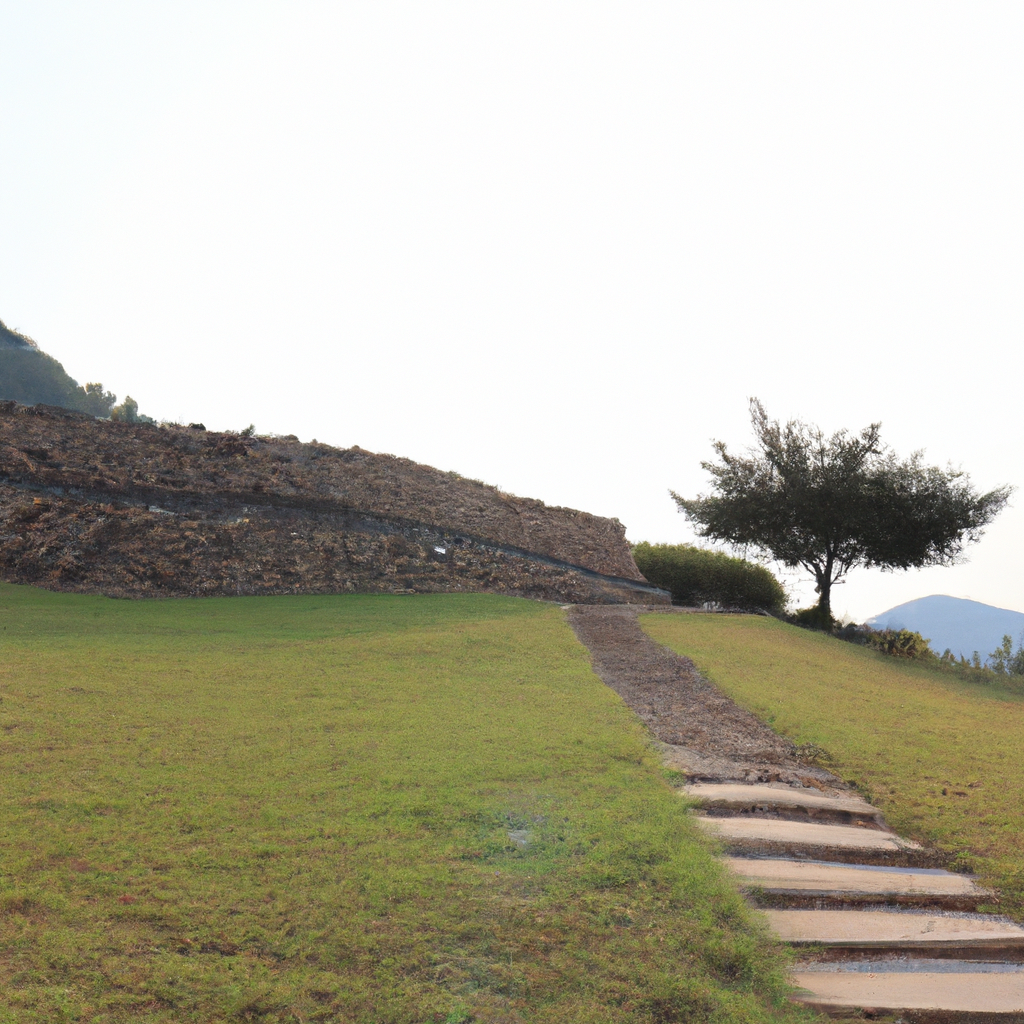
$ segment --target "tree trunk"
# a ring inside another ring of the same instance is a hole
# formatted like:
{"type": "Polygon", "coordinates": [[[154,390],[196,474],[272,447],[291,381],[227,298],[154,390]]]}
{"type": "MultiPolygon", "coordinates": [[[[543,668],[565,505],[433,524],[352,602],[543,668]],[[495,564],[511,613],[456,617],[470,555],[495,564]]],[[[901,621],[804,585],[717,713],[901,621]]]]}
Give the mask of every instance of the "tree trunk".
{"type": "Polygon", "coordinates": [[[834,624],[831,612],[830,592],[833,580],[831,574],[832,565],[830,557],[824,570],[816,568],[815,575],[819,597],[816,607],[817,626],[822,629],[831,630],[834,624]]]}
{"type": "Polygon", "coordinates": [[[823,628],[831,628],[834,622],[831,611],[830,593],[831,589],[832,581],[826,578],[818,585],[819,595],[819,599],[817,605],[818,612],[821,622],[823,628]]]}

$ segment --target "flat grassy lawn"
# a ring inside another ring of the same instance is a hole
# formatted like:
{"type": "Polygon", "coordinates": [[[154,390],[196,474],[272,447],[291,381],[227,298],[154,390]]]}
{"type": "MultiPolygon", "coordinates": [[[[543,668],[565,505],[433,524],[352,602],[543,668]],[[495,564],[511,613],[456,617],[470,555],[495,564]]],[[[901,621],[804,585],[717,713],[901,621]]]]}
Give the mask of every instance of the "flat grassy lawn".
{"type": "Polygon", "coordinates": [[[490,596],[248,598],[128,602],[0,585],[0,1022],[101,1021],[590,1022],[779,1021],[799,1018],[785,1003],[779,953],[737,896],[684,813],[634,716],[594,677],[559,608],[490,596]]]}
{"type": "Polygon", "coordinates": [[[798,744],[814,744],[827,752],[822,762],[844,778],[855,782],[900,832],[940,847],[961,867],[973,869],[1002,891],[1003,909],[1024,921],[1024,699],[997,686],[974,684],[764,617],[672,614],[643,616],[643,627],[654,639],[691,658],[705,674],[738,702],[798,744]]]}

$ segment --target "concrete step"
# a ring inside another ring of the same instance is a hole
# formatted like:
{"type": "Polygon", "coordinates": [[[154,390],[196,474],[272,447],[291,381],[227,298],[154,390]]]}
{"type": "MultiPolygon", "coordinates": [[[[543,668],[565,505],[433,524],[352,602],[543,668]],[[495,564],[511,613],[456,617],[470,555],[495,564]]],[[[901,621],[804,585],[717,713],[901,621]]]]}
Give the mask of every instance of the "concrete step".
{"type": "Polygon", "coordinates": [[[860,904],[900,904],[957,911],[970,911],[994,898],[991,892],[977,885],[972,878],[942,870],[885,867],[802,860],[726,857],[726,864],[746,888],[756,888],[755,899],[761,906],[812,906],[819,910],[860,904]]]}
{"type": "Polygon", "coordinates": [[[686,786],[684,790],[687,795],[698,800],[704,810],[712,814],[754,814],[787,817],[793,820],[812,819],[852,824],[858,821],[877,826],[882,822],[880,812],[867,802],[857,797],[829,797],[815,790],[778,785],[757,785],[696,783],[686,786]]]}
{"type": "Polygon", "coordinates": [[[874,1017],[893,1016],[915,1024],[951,1024],[955,1021],[1024,1021],[1024,966],[1017,964],[981,964],[976,962],[915,960],[899,962],[867,962],[850,965],[831,965],[824,971],[817,965],[798,965],[790,979],[800,990],[794,1000],[835,1017],[862,1017],[865,1009],[874,1017]]]}
{"type": "Polygon", "coordinates": [[[803,950],[808,961],[798,966],[789,978],[800,991],[795,1000],[834,1017],[895,1017],[908,1024],[1013,1021],[1024,1024],[1024,928],[1000,917],[966,913],[995,897],[970,878],[939,869],[940,857],[886,829],[877,810],[858,798],[826,795],[793,787],[706,783],[689,785],[686,792],[703,806],[697,822],[728,847],[727,865],[763,907],[776,937],[803,950]]]}
{"type": "Polygon", "coordinates": [[[894,833],[871,828],[792,821],[771,818],[721,817],[698,815],[696,820],[702,828],[723,841],[731,854],[747,854],[852,863],[929,867],[938,865],[937,855],[923,849],[919,844],[901,838],[894,833]]]}
{"type": "Polygon", "coordinates": [[[886,950],[915,956],[934,950],[955,950],[962,959],[977,959],[981,954],[994,960],[1015,958],[1024,950],[1024,928],[999,916],[889,910],[766,910],[770,926],[777,937],[793,946],[816,944],[832,950],[886,950]]]}

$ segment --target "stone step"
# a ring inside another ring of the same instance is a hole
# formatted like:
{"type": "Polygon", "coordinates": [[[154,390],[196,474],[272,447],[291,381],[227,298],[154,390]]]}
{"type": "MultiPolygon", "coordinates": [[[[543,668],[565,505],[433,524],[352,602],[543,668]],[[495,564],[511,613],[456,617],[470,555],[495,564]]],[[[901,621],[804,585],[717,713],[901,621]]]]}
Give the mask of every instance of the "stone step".
{"type": "Polygon", "coordinates": [[[890,903],[968,912],[995,898],[991,892],[977,885],[971,877],[942,870],[885,867],[802,860],[726,857],[726,864],[746,888],[756,888],[757,903],[773,906],[813,906],[819,909],[857,904],[890,903]]]}
{"type": "Polygon", "coordinates": [[[720,817],[698,815],[695,819],[701,827],[724,842],[729,853],[796,857],[802,859],[855,863],[929,867],[938,865],[939,856],[923,849],[919,844],[904,839],[889,831],[851,826],[789,821],[772,818],[720,817]]]}
{"type": "Polygon", "coordinates": [[[684,786],[684,793],[699,801],[703,809],[714,814],[756,814],[791,817],[797,819],[823,819],[851,823],[859,820],[875,825],[882,823],[880,812],[867,802],[857,797],[829,797],[815,790],[785,786],[700,783],[684,786]]]}
{"type": "Polygon", "coordinates": [[[770,910],[766,911],[770,927],[777,937],[792,945],[817,944],[832,950],[840,949],[859,950],[872,949],[917,954],[931,950],[956,950],[960,957],[967,959],[983,954],[995,960],[1019,956],[1024,947],[1024,928],[1003,918],[992,916],[892,910],[770,910]]]}
{"type": "Polygon", "coordinates": [[[917,1024],[951,1024],[955,1021],[1024,1021],[1024,965],[980,964],[975,962],[918,960],[914,961],[830,965],[828,970],[815,969],[816,965],[797,965],[789,980],[800,989],[794,1000],[834,1016],[860,1016],[866,1008],[872,1017],[889,1016],[912,1020],[917,1024]]]}

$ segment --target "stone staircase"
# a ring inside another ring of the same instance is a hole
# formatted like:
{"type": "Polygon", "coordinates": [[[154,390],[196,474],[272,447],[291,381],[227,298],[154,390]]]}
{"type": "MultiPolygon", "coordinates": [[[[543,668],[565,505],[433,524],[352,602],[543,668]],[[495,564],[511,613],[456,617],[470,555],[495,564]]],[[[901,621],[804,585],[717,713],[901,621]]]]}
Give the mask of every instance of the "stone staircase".
{"type": "Polygon", "coordinates": [[[1024,929],[1005,918],[976,912],[993,897],[970,877],[942,870],[936,855],[888,830],[877,809],[849,793],[829,793],[795,783],[742,784],[705,782],[688,785],[685,791],[700,803],[699,824],[724,844],[727,862],[754,904],[764,909],[775,935],[801,952],[791,980],[799,989],[796,1000],[837,1018],[899,1019],[904,1024],[1006,1021],[1024,1022],[1024,929]]]}

